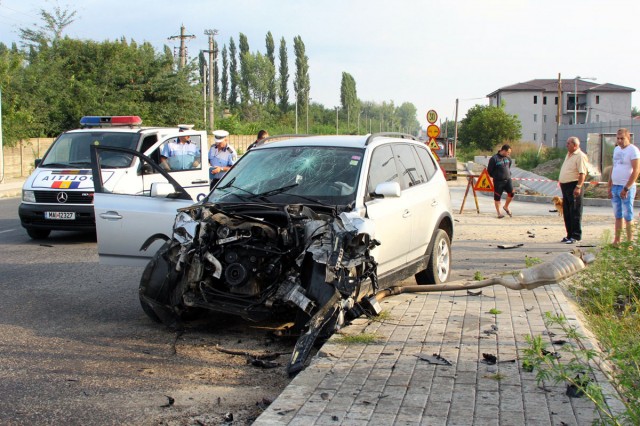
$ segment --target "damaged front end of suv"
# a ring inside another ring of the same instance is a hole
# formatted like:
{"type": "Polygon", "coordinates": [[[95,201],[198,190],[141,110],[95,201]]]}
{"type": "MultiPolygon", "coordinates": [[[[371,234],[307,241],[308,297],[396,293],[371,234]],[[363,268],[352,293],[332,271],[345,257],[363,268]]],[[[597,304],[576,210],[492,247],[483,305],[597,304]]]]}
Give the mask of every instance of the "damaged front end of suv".
{"type": "MultiPolygon", "coordinates": [[[[372,223],[353,212],[338,212],[335,208],[297,204],[284,205],[249,203],[228,204],[202,203],[178,211],[172,236],[155,255],[144,271],[140,286],[140,300],[145,313],[153,319],[171,325],[191,312],[203,310],[240,316],[249,321],[262,321],[273,317],[293,322],[292,332],[299,336],[287,369],[290,375],[302,370],[313,344],[318,337],[328,337],[343,324],[349,312],[359,300],[377,291],[376,264],[369,251],[379,243],[373,238],[372,223]]],[[[160,236],[154,236],[147,241],[146,247],[160,236]]]]}

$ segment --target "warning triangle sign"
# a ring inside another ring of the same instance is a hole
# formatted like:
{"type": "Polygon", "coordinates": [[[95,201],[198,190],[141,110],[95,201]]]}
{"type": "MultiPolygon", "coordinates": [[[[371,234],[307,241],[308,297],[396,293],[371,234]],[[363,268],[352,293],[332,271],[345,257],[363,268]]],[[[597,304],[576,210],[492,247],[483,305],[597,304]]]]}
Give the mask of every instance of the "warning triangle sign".
{"type": "Polygon", "coordinates": [[[438,144],[437,143],[435,138],[430,138],[429,143],[429,147],[433,150],[437,150],[440,148],[438,144]]]}
{"type": "Polygon", "coordinates": [[[494,188],[493,183],[490,177],[486,168],[485,168],[479,177],[474,187],[474,190],[479,191],[489,192],[493,192],[494,188]]]}
{"type": "Polygon", "coordinates": [[[433,149],[431,150],[433,155],[439,163],[440,159],[440,158],[437,153],[436,150],[433,149]]]}

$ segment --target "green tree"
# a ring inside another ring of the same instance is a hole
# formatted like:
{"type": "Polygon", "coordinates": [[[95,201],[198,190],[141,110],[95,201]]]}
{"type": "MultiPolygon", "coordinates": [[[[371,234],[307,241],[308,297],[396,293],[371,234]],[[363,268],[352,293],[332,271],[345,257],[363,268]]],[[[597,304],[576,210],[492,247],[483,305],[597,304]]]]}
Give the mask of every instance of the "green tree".
{"type": "Polygon", "coordinates": [[[221,87],[221,99],[223,104],[226,105],[228,101],[229,80],[228,76],[229,70],[228,58],[227,53],[227,48],[225,44],[222,51],[222,64],[221,87]]]}
{"type": "Polygon", "coordinates": [[[351,127],[351,118],[353,114],[359,114],[360,110],[359,99],[358,101],[355,79],[349,73],[343,72],[342,75],[340,95],[341,104],[343,111],[346,111],[347,117],[347,123],[349,130],[351,127]]]}
{"type": "Polygon", "coordinates": [[[49,45],[62,37],[63,31],[74,22],[77,11],[71,11],[55,6],[52,12],[42,9],[38,12],[43,24],[34,26],[36,28],[26,27],[19,28],[19,34],[22,41],[23,45],[29,48],[37,48],[43,44],[49,45]]]}
{"type": "Polygon", "coordinates": [[[250,60],[246,57],[250,54],[248,40],[245,34],[241,33],[239,35],[239,46],[240,76],[239,80],[240,98],[241,104],[245,105],[249,103],[250,97],[249,89],[250,71],[247,61],[250,60]]]}
{"type": "Polygon", "coordinates": [[[238,90],[238,72],[237,67],[236,46],[234,41],[231,36],[229,44],[229,49],[230,67],[229,71],[230,81],[230,88],[228,102],[231,108],[235,108],[237,106],[238,90]]]}
{"type": "Polygon", "coordinates": [[[640,111],[637,107],[633,107],[632,110],[632,114],[631,112],[632,117],[636,117],[640,116],[640,111]]]}
{"type": "Polygon", "coordinates": [[[271,84],[274,79],[275,71],[271,64],[270,60],[265,56],[260,53],[253,54],[249,53],[244,55],[248,78],[248,87],[253,99],[257,104],[264,105],[268,102],[271,89],[271,84]]]}
{"type": "Polygon", "coordinates": [[[266,55],[273,70],[273,75],[271,80],[269,83],[269,92],[268,99],[271,104],[276,104],[277,88],[275,70],[275,45],[272,33],[269,31],[266,36],[266,41],[265,39],[266,47],[266,55]]]}
{"type": "Polygon", "coordinates": [[[279,91],[278,89],[279,105],[280,109],[283,113],[287,111],[289,99],[288,88],[289,73],[288,68],[288,58],[285,38],[283,36],[280,41],[279,56],[279,91]]]}
{"type": "Polygon", "coordinates": [[[509,141],[518,141],[521,137],[521,123],[517,116],[506,113],[502,107],[477,105],[468,110],[466,117],[460,123],[458,134],[460,143],[469,147],[484,150],[491,151],[497,146],[509,141]]]}
{"type": "Polygon", "coordinates": [[[296,36],[294,39],[294,48],[296,56],[296,73],[294,83],[294,89],[296,93],[296,98],[298,105],[298,110],[302,110],[307,105],[310,88],[309,70],[308,59],[305,52],[305,46],[300,36],[296,36]]]}
{"type": "Polygon", "coordinates": [[[396,115],[398,116],[400,131],[405,132],[412,134],[417,134],[419,123],[417,119],[416,120],[417,108],[412,103],[406,102],[396,108],[396,115]]]}

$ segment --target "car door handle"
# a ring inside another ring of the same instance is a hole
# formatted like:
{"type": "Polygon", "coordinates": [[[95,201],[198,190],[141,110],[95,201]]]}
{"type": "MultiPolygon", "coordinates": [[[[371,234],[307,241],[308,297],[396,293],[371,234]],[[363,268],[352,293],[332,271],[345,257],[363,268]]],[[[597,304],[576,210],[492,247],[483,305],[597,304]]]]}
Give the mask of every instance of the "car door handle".
{"type": "Polygon", "coordinates": [[[207,184],[210,182],[207,180],[195,180],[197,181],[193,181],[190,183],[195,184],[207,184]]]}
{"type": "Polygon", "coordinates": [[[109,212],[101,213],[99,216],[104,219],[109,220],[118,220],[122,219],[122,217],[118,212],[112,211],[107,211],[109,212]]]}
{"type": "Polygon", "coordinates": [[[432,200],[431,206],[434,207],[438,205],[438,200],[434,199],[435,200],[432,200]]]}
{"type": "Polygon", "coordinates": [[[402,215],[403,218],[406,218],[411,216],[411,212],[409,210],[405,210],[402,215]]]}

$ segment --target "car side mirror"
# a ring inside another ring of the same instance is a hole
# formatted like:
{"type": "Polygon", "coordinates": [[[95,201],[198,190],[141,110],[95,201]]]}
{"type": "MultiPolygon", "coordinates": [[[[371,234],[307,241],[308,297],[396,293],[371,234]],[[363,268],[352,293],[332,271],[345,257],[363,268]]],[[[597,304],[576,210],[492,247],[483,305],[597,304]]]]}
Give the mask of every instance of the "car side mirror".
{"type": "Polygon", "coordinates": [[[34,160],[34,163],[36,169],[42,161],[42,159],[38,158],[34,160]]]}
{"type": "Polygon", "coordinates": [[[156,182],[151,184],[150,193],[151,197],[166,197],[176,192],[172,184],[165,182],[156,182]]]}
{"type": "Polygon", "coordinates": [[[382,182],[376,186],[375,191],[375,196],[390,197],[400,197],[401,193],[401,189],[398,182],[382,182]]]}

